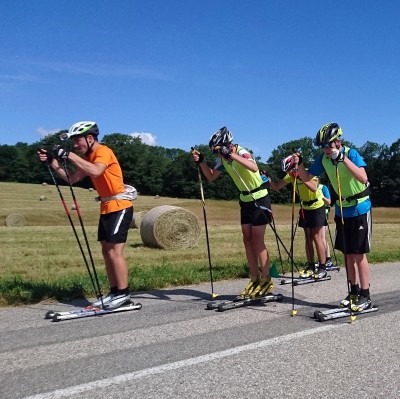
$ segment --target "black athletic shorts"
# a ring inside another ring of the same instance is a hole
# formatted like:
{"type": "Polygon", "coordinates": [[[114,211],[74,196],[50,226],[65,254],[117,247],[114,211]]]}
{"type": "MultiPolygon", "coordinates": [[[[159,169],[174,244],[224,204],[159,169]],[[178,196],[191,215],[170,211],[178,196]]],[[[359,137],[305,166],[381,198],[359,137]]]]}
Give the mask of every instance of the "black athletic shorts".
{"type": "Polygon", "coordinates": [[[313,228],[325,226],[327,225],[326,220],[325,206],[315,209],[310,210],[300,209],[299,214],[299,219],[298,226],[304,228],[313,228]]]}
{"type": "Polygon", "coordinates": [[[116,212],[112,212],[107,214],[101,214],[100,216],[98,228],[98,241],[105,241],[109,243],[125,243],[127,240],[128,232],[133,216],[133,206],[116,212]]]}
{"type": "Polygon", "coordinates": [[[370,246],[372,230],[372,221],[371,210],[368,213],[358,216],[343,219],[344,225],[342,224],[342,220],[340,216],[335,216],[336,230],[335,248],[346,254],[362,254],[370,252],[370,246]],[[344,235],[346,239],[344,244],[343,235],[344,235]]]}
{"type": "Polygon", "coordinates": [[[267,224],[271,223],[272,219],[271,207],[271,203],[269,194],[257,200],[248,202],[239,201],[241,213],[241,225],[250,224],[254,226],[258,226],[267,224]]]}

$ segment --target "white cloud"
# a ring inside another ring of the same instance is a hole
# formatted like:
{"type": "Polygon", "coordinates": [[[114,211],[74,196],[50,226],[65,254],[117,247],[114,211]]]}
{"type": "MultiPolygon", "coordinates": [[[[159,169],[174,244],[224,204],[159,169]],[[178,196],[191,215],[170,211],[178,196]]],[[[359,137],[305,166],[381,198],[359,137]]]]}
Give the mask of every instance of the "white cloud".
{"type": "Polygon", "coordinates": [[[142,143],[152,146],[153,146],[157,145],[156,140],[157,142],[157,137],[154,135],[150,133],[140,132],[136,132],[128,134],[133,137],[138,137],[141,139],[142,143]]]}
{"type": "Polygon", "coordinates": [[[36,133],[42,138],[46,137],[47,136],[52,135],[56,133],[61,131],[63,129],[53,129],[49,130],[42,127],[40,127],[36,129],[36,133]]]}

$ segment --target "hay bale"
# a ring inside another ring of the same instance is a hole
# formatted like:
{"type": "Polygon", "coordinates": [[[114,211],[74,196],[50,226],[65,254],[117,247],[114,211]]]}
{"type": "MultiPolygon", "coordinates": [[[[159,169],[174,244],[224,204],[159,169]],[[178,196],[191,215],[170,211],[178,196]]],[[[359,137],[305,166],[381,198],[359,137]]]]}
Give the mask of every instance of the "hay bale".
{"type": "Polygon", "coordinates": [[[191,212],[183,208],[174,206],[163,205],[152,209],[145,214],[142,220],[140,228],[140,232],[143,243],[148,246],[165,249],[180,249],[191,248],[198,244],[200,236],[200,225],[197,216],[191,212]]]}
{"type": "Polygon", "coordinates": [[[48,184],[45,182],[43,182],[42,185],[45,186],[48,184]]]}
{"type": "Polygon", "coordinates": [[[5,220],[5,225],[8,227],[22,227],[26,225],[26,223],[25,219],[22,215],[18,214],[11,214],[7,216],[5,220]]]}
{"type": "Polygon", "coordinates": [[[42,196],[41,195],[39,199],[41,200],[39,201],[46,201],[47,199],[47,197],[43,195],[42,196]]]}
{"type": "Polygon", "coordinates": [[[143,218],[146,213],[147,212],[142,211],[140,212],[134,212],[132,220],[130,226],[131,229],[140,229],[140,228],[142,221],[143,218]]]}

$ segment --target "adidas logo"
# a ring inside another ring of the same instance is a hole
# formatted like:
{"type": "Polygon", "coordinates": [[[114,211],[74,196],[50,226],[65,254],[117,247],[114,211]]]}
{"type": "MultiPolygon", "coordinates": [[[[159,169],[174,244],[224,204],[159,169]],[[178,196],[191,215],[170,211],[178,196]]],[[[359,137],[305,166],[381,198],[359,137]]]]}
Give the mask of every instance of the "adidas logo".
{"type": "Polygon", "coordinates": [[[359,230],[363,230],[364,229],[362,225],[361,227],[360,225],[359,230]]]}

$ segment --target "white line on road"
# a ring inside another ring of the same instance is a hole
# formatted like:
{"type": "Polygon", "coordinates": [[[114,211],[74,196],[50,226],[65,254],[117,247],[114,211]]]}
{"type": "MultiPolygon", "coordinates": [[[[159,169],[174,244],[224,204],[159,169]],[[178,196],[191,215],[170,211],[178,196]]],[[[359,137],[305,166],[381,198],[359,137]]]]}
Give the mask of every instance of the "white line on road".
{"type": "Polygon", "coordinates": [[[323,326],[308,330],[294,333],[265,340],[221,351],[162,365],[141,370],[91,382],[49,392],[26,397],[22,399],[56,399],[84,393],[88,391],[102,389],[115,385],[125,383],[129,381],[186,367],[217,360],[222,358],[239,354],[246,351],[254,350],[304,337],[342,327],[347,326],[347,324],[330,324],[332,325],[323,326]]]}

